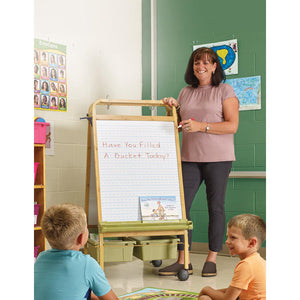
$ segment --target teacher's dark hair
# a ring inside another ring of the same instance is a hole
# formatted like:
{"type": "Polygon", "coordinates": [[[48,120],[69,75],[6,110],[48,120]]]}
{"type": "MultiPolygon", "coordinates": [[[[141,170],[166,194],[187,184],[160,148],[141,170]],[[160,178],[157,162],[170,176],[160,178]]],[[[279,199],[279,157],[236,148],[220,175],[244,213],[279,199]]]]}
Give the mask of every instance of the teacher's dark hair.
{"type": "Polygon", "coordinates": [[[217,67],[214,74],[212,76],[212,86],[217,86],[223,81],[225,81],[225,76],[224,71],[220,63],[218,56],[215,51],[210,48],[204,47],[202,47],[195,50],[194,50],[190,57],[185,74],[185,82],[195,88],[199,87],[199,81],[195,75],[194,74],[193,66],[195,61],[202,59],[207,59],[211,62],[213,63],[217,63],[217,67]]]}

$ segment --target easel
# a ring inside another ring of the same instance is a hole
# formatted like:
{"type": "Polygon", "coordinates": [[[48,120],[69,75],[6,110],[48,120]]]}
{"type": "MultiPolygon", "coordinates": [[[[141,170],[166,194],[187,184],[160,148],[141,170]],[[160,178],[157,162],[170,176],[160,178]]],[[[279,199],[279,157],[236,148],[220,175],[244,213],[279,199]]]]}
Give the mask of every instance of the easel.
{"type": "Polygon", "coordinates": [[[184,235],[184,269],[178,273],[179,280],[187,280],[189,276],[188,271],[188,239],[187,230],[192,229],[192,222],[187,220],[186,215],[182,179],[179,140],[177,125],[177,116],[176,109],[165,105],[162,101],[150,100],[117,100],[99,99],[90,106],[87,117],[88,121],[87,155],[86,188],[85,205],[85,210],[89,219],[89,203],[90,189],[91,159],[94,163],[96,191],[97,213],[97,225],[91,225],[88,220],[89,227],[98,227],[99,239],[99,263],[104,269],[104,243],[103,239],[106,237],[122,237],[145,236],[184,235]],[[112,122],[117,120],[126,121],[152,121],[167,122],[171,123],[175,134],[176,154],[180,195],[181,214],[182,218],[176,222],[167,221],[156,223],[143,223],[140,221],[131,221],[111,222],[103,221],[100,185],[101,176],[99,176],[99,166],[97,124],[98,120],[111,120],[112,122]],[[151,108],[156,107],[165,107],[167,112],[165,116],[141,116],[107,115],[96,115],[96,107],[100,105],[106,105],[108,108],[115,105],[120,106],[146,106],[151,108]]]}

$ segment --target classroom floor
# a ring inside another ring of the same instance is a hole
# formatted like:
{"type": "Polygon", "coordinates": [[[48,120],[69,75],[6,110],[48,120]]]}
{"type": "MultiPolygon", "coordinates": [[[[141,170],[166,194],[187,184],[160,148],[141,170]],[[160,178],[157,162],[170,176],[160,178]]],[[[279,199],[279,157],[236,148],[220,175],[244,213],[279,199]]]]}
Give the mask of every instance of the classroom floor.
{"type": "Polygon", "coordinates": [[[174,262],[174,260],[164,260],[160,267],[156,268],[149,262],[145,262],[134,257],[132,262],[121,262],[105,263],[104,268],[106,276],[114,291],[118,296],[144,288],[149,287],[180,290],[194,292],[199,292],[203,287],[208,285],[218,289],[221,288],[228,287],[231,281],[235,265],[239,262],[239,258],[219,255],[217,259],[217,276],[215,277],[205,278],[201,276],[202,267],[206,258],[204,254],[191,253],[191,261],[193,266],[194,274],[190,276],[187,281],[180,281],[176,276],[158,276],[158,269],[166,266],[174,262]]]}

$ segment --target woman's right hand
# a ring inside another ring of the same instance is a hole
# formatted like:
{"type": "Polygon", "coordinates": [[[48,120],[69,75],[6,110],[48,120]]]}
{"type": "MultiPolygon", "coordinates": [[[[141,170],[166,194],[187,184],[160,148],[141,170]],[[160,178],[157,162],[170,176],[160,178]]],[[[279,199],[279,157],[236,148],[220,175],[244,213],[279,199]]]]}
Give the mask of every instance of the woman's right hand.
{"type": "Polygon", "coordinates": [[[175,106],[177,108],[179,105],[177,101],[177,100],[172,97],[166,97],[161,100],[164,102],[164,103],[169,105],[170,107],[175,106]]]}

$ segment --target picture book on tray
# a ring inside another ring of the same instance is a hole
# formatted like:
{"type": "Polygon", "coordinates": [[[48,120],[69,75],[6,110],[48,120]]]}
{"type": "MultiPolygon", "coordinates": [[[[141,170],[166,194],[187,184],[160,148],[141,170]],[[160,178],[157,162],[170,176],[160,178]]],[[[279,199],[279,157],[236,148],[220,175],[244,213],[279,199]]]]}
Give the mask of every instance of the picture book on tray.
{"type": "Polygon", "coordinates": [[[179,220],[180,218],[178,211],[179,211],[177,205],[175,196],[139,196],[140,202],[142,221],[160,221],[179,220]]]}

